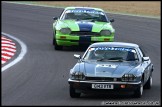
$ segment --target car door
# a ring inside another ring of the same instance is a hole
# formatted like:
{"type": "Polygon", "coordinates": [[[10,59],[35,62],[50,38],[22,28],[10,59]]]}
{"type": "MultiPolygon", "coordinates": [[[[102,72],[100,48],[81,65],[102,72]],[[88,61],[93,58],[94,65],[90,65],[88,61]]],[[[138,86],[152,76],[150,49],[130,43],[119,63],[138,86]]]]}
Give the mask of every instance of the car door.
{"type": "Polygon", "coordinates": [[[144,83],[147,82],[147,81],[149,78],[151,71],[151,60],[148,58],[146,56],[143,50],[139,47],[139,49],[138,50],[141,57],[142,67],[144,71],[144,83]],[[148,60],[145,59],[146,57],[147,59],[148,60]]]}

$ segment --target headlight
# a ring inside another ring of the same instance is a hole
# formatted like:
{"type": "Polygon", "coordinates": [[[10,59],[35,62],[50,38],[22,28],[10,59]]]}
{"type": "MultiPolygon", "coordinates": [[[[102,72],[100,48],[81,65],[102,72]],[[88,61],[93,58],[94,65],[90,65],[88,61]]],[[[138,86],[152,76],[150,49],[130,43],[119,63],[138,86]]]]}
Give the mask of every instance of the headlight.
{"type": "Polygon", "coordinates": [[[62,28],[60,31],[61,33],[66,34],[70,34],[71,32],[70,28],[62,28]]]}
{"type": "Polygon", "coordinates": [[[122,77],[122,81],[135,81],[136,77],[132,74],[124,74],[122,77]]]}
{"type": "Polygon", "coordinates": [[[107,36],[111,35],[111,32],[108,30],[101,30],[100,33],[101,36],[107,36]]]}
{"type": "Polygon", "coordinates": [[[70,78],[76,80],[84,80],[85,78],[85,76],[83,72],[72,72],[70,78]]]}

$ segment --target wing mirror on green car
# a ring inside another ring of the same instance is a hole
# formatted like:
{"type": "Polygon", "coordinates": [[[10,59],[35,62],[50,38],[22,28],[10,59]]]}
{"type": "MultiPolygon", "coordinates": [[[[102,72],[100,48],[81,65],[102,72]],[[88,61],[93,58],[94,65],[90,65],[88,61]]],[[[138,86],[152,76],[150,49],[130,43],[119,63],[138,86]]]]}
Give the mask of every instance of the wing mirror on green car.
{"type": "Polygon", "coordinates": [[[57,17],[53,17],[53,20],[57,20],[59,18],[57,17]]]}
{"type": "Polygon", "coordinates": [[[110,22],[114,22],[115,20],[114,19],[110,19],[110,22]]]}

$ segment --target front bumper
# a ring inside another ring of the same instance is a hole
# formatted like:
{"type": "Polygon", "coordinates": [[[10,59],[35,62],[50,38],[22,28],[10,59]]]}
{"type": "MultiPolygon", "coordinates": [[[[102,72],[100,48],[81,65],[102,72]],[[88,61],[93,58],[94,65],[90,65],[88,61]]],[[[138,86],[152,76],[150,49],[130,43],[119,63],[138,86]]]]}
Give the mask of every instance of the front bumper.
{"type": "Polygon", "coordinates": [[[64,35],[56,35],[56,39],[57,45],[64,46],[69,46],[84,45],[89,45],[93,43],[100,42],[113,42],[114,40],[114,34],[110,35],[112,36],[78,36],[64,35]]]}
{"type": "Polygon", "coordinates": [[[96,92],[104,92],[102,93],[107,92],[111,92],[115,91],[113,92],[124,91],[133,91],[137,89],[139,86],[140,88],[141,82],[142,81],[138,82],[101,82],[87,81],[83,81],[73,80],[69,79],[68,82],[71,86],[77,90],[77,91],[85,93],[96,92]],[[92,89],[92,84],[110,84],[114,86],[114,88],[112,89],[92,89]],[[125,85],[125,88],[121,88],[121,85],[125,85]]]}

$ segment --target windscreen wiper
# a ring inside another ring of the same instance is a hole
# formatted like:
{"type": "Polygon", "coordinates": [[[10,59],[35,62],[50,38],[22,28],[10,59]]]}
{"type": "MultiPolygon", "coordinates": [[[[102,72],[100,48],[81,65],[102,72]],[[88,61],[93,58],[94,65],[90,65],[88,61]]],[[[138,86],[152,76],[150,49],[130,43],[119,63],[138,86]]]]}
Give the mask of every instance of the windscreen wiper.
{"type": "Polygon", "coordinates": [[[123,61],[125,60],[121,57],[112,57],[114,58],[110,58],[107,60],[118,61],[124,62],[123,61]]]}

